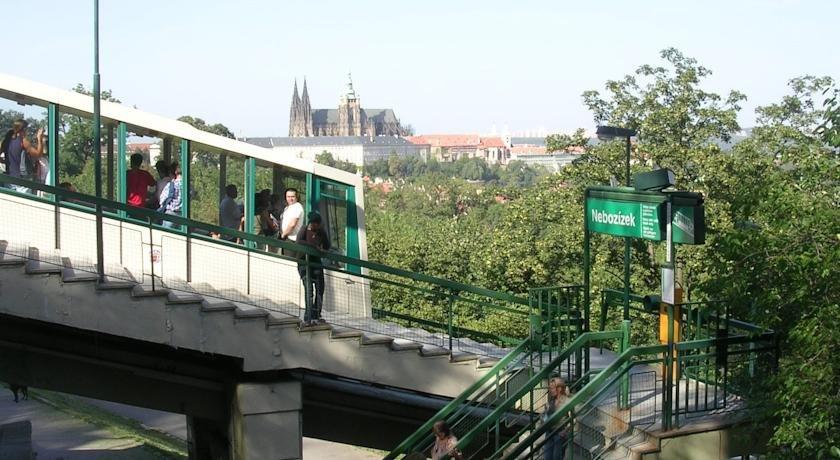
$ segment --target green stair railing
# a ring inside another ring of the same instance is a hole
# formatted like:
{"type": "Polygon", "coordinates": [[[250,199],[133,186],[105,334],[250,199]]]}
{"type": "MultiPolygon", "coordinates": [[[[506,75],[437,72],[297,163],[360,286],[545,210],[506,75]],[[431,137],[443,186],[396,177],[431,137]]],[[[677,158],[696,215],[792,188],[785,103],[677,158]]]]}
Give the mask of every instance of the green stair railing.
{"type": "Polygon", "coordinates": [[[527,370],[528,358],[531,353],[531,345],[527,340],[521,342],[517,347],[496,364],[481,378],[445,406],[433,417],[420,427],[385,457],[385,459],[395,459],[402,455],[429,450],[434,440],[432,433],[432,425],[439,420],[446,420],[453,430],[459,431],[466,427],[470,418],[477,412],[484,412],[493,398],[504,392],[509,384],[516,378],[523,369],[527,370]]]}
{"type": "MultiPolygon", "coordinates": [[[[386,458],[394,458],[414,452],[427,452],[434,442],[430,427],[438,420],[446,421],[453,433],[457,436],[467,433],[475,424],[483,419],[490,411],[531,378],[535,369],[541,369],[555,357],[561,347],[570,343],[581,334],[584,326],[581,302],[582,296],[582,286],[558,286],[530,290],[531,316],[530,339],[522,343],[491,370],[481,379],[451,402],[392,451],[386,458]]],[[[482,437],[480,449],[497,448],[509,434],[512,424],[497,424],[482,437]]],[[[579,359],[575,361],[569,359],[555,368],[555,372],[574,377],[583,373],[578,367],[579,359]]]]}
{"type": "MultiPolygon", "coordinates": [[[[506,399],[493,407],[492,411],[488,414],[469,431],[459,438],[458,448],[464,453],[465,459],[484,453],[485,444],[483,441],[487,433],[498,431],[501,425],[516,426],[516,433],[507,435],[508,439],[517,438],[523,434],[521,427],[534,426],[539,419],[539,411],[545,400],[546,389],[545,385],[550,377],[556,376],[571,377],[558,373],[563,369],[563,365],[586,348],[596,346],[605,341],[620,341],[625,333],[621,331],[584,332],[565,349],[556,355],[554,359],[541,369],[535,369],[526,383],[508,394],[506,399]]],[[[495,451],[503,448],[510,442],[500,440],[495,451]]]]}
{"type": "MultiPolygon", "coordinates": [[[[578,390],[569,397],[563,407],[547,419],[525,426],[504,445],[485,458],[496,459],[541,458],[545,444],[554,437],[562,438],[567,458],[598,459],[616,446],[618,439],[645,435],[635,427],[654,427],[665,430],[678,426],[689,417],[713,411],[742,409],[748,405],[744,397],[749,394],[749,382],[756,382],[756,375],[774,371],[776,352],[774,334],[739,321],[732,334],[708,339],[628,348],[606,368],[594,375],[578,390]],[[702,380],[695,374],[685,372],[686,363],[712,361],[721,368],[719,378],[702,380]]],[[[458,448],[468,451],[471,438],[465,435],[459,442],[458,448]]]]}
{"type": "Polygon", "coordinates": [[[541,459],[545,444],[557,438],[562,440],[562,447],[566,453],[565,458],[596,458],[610,448],[609,436],[627,432],[633,428],[630,421],[619,415],[618,411],[630,409],[621,405],[621,389],[623,380],[630,376],[634,367],[661,363],[667,354],[668,345],[654,345],[644,347],[637,347],[626,350],[613,362],[595,376],[585,385],[567,399],[564,405],[550,416],[523,428],[517,437],[487,458],[492,459],[516,459],[520,458],[541,459]]]}

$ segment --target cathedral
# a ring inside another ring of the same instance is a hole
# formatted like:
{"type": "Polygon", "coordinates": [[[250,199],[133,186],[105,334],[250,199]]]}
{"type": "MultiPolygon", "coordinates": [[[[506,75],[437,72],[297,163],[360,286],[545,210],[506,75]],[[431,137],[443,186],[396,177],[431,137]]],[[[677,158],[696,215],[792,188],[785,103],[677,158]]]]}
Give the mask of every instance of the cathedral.
{"type": "Polygon", "coordinates": [[[310,103],[306,81],[304,79],[302,95],[298,93],[297,83],[295,82],[290,111],[289,132],[289,137],[338,136],[403,136],[407,134],[392,109],[363,109],[353,87],[352,81],[348,75],[347,91],[340,99],[338,109],[312,109],[310,103]]]}

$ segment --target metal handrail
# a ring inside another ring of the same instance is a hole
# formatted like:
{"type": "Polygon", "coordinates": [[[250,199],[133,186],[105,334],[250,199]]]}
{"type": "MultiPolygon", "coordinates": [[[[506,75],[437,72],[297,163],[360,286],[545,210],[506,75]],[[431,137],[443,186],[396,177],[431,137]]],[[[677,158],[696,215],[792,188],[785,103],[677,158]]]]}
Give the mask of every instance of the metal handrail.
{"type": "Polygon", "coordinates": [[[436,421],[444,419],[470,398],[470,396],[481,389],[493,379],[498,379],[507,370],[507,366],[517,357],[530,349],[530,342],[526,340],[521,342],[518,346],[497,363],[480,379],[474,383],[439,411],[392,451],[383,458],[388,459],[395,459],[399,454],[408,454],[416,444],[431,433],[432,427],[436,421]]]}
{"type": "MultiPolygon", "coordinates": [[[[546,379],[551,373],[574,353],[591,342],[620,338],[624,335],[622,331],[599,331],[583,333],[579,336],[564,350],[546,366],[534,374],[526,383],[499,405],[486,417],[469,432],[459,440],[457,448],[462,450],[471,443],[477,435],[494,423],[521,399],[524,395],[546,379]]],[[[595,379],[605,374],[601,372],[595,379]]]]}

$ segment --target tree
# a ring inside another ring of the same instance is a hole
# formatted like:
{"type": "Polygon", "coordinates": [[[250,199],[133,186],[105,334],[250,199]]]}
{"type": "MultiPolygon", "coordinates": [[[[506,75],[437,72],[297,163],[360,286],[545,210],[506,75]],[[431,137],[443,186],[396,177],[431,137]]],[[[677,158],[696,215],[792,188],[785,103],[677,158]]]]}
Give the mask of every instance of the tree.
{"type": "Polygon", "coordinates": [[[584,148],[587,146],[589,139],[586,135],[584,129],[579,128],[572,135],[564,134],[554,134],[546,137],[546,150],[549,152],[566,152],[575,147],[584,148]]]}
{"type": "Polygon", "coordinates": [[[325,150],[321,153],[316,155],[315,162],[321,164],[343,170],[352,173],[356,173],[359,168],[353,163],[349,161],[343,160],[336,160],[330,152],[325,150]]]}
{"type": "MultiPolygon", "coordinates": [[[[840,173],[836,137],[838,92],[831,78],[802,77],[791,80],[791,93],[779,102],[757,109],[758,124],[746,140],[728,144],[740,130],[736,120],[744,96],[735,90],[722,97],[701,87],[711,72],[673,48],[662,51],[663,65],[643,65],[632,75],[607,83],[605,96],[591,90],[583,96],[598,123],[628,127],[639,131],[632,153],[634,172],[667,166],[677,173],[677,188],[704,193],[707,233],[704,246],[679,246],[678,255],[681,282],[691,300],[726,299],[733,317],[774,329],[780,335],[781,359],[776,377],[762,374],[762,392],[740,393],[759,411],[752,414],[764,425],[773,427],[772,454],[790,458],[824,458],[840,449],[840,359],[837,329],[840,309],[837,281],[840,277],[840,173]]],[[[405,177],[391,194],[370,196],[368,234],[371,259],[502,291],[523,294],[531,287],[581,282],[582,212],[583,189],[624,177],[624,144],[619,142],[602,142],[590,147],[569,167],[538,180],[532,188],[507,188],[511,202],[502,206],[490,198],[497,192],[484,184],[466,183],[456,177],[479,177],[469,160],[440,164],[441,175],[411,176],[395,156],[384,165],[391,176],[405,177]],[[452,216],[459,203],[468,211],[452,216]]],[[[595,261],[591,278],[592,293],[597,295],[601,288],[622,286],[622,240],[593,234],[591,255],[595,261]]],[[[642,293],[658,291],[661,247],[637,239],[632,245],[632,291],[642,293]]],[[[639,317],[634,325],[634,343],[656,340],[657,325],[639,317]]],[[[512,163],[507,169],[489,168],[486,175],[498,175],[498,185],[515,183],[524,166],[512,163]]],[[[573,136],[553,136],[546,143],[560,150],[584,143],[573,136]]],[[[496,319],[486,317],[481,330],[500,330],[496,319]]],[[[391,297],[410,312],[416,303],[404,297],[391,297]]],[[[614,328],[622,313],[608,313],[614,328]]]]}

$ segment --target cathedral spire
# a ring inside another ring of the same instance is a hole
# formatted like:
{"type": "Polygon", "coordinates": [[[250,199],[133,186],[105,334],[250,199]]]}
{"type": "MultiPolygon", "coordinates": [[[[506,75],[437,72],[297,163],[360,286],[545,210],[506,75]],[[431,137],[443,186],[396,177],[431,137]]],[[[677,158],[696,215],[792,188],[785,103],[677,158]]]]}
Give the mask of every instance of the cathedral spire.
{"type": "Polygon", "coordinates": [[[311,106],[308,92],[306,78],[304,77],[303,89],[302,96],[302,103],[301,112],[303,119],[303,127],[305,136],[312,136],[314,135],[313,131],[312,114],[311,106]]]}
{"type": "Polygon", "coordinates": [[[295,78],[294,85],[293,96],[292,103],[293,107],[294,107],[298,106],[301,102],[298,91],[297,82],[295,78]]]}
{"type": "Polygon", "coordinates": [[[352,100],[356,99],[356,94],[353,86],[352,77],[351,73],[348,70],[348,74],[347,91],[346,96],[348,100],[352,100]]]}
{"type": "Polygon", "coordinates": [[[302,115],[301,100],[298,91],[297,82],[295,78],[292,101],[290,106],[289,127],[289,136],[301,136],[301,131],[300,127],[302,120],[302,115]]]}

